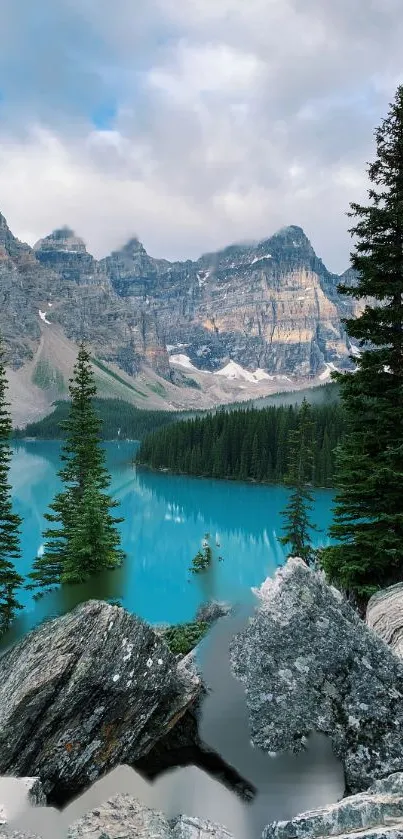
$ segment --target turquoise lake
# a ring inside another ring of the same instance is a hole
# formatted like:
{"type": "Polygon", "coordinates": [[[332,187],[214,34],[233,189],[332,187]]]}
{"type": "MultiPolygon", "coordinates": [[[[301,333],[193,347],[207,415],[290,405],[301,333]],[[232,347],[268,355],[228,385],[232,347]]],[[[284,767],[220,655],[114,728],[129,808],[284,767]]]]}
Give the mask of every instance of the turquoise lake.
{"type": "MultiPolygon", "coordinates": [[[[125,518],[120,526],[123,548],[127,556],[124,568],[86,586],[74,587],[68,604],[48,597],[36,603],[31,592],[23,590],[18,597],[25,607],[24,624],[34,625],[44,614],[64,611],[81,600],[99,596],[119,598],[126,608],[152,623],[174,623],[191,620],[202,602],[212,598],[227,600],[234,603],[247,601],[252,597],[251,588],[257,586],[284,561],[284,551],[278,540],[282,526],[281,511],[286,504],[288,492],[284,487],[263,486],[206,479],[189,478],[136,470],[132,463],[136,448],[136,442],[105,443],[108,467],[112,475],[111,493],[120,504],[116,514],[125,518]],[[191,575],[189,567],[202,542],[205,533],[210,533],[215,561],[207,575],[191,575]]],[[[19,570],[24,576],[29,572],[34,558],[43,546],[42,531],[47,525],[44,514],[61,484],[56,474],[60,466],[60,446],[59,442],[25,441],[14,443],[11,476],[15,509],[23,518],[22,545],[23,555],[19,570]]],[[[328,544],[327,530],[331,521],[332,492],[327,489],[315,492],[315,508],[311,518],[321,531],[312,534],[314,544],[328,544]]]]}

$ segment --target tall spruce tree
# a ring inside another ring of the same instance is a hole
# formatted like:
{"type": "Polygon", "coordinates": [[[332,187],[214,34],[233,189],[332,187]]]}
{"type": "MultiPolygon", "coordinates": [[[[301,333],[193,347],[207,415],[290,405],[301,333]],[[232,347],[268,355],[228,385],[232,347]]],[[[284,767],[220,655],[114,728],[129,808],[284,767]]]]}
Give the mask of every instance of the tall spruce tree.
{"type": "Polygon", "coordinates": [[[301,557],[308,565],[313,561],[313,550],[311,542],[310,531],[317,528],[310,522],[309,513],[313,507],[313,497],[309,486],[312,482],[314,461],[313,438],[313,422],[310,404],[304,399],[298,413],[297,427],[289,435],[289,470],[286,481],[293,487],[291,493],[288,504],[282,514],[285,520],[284,531],[284,536],[279,538],[282,545],[290,546],[289,555],[301,557]]]}
{"type": "Polygon", "coordinates": [[[113,517],[111,510],[118,505],[106,492],[110,484],[110,477],[105,465],[105,454],[100,444],[100,430],[101,424],[93,405],[96,389],[89,353],[84,343],[81,343],[69,388],[71,398],[70,415],[63,425],[66,436],[61,458],[64,465],[59,474],[66,488],[57,495],[46,518],[50,522],[59,526],[49,528],[44,532],[45,548],[43,555],[36,558],[30,577],[32,581],[29,588],[48,588],[61,583],[73,583],[82,582],[101,570],[117,568],[121,563],[124,555],[120,548],[120,539],[116,526],[122,519],[113,517]]]}
{"type": "Polygon", "coordinates": [[[9,469],[11,457],[11,451],[9,443],[12,430],[12,424],[8,404],[6,400],[7,382],[4,365],[4,352],[0,336],[0,636],[8,629],[17,611],[21,606],[16,598],[16,591],[23,583],[23,578],[17,573],[14,562],[20,558],[20,547],[19,530],[21,523],[20,517],[13,512],[11,496],[11,487],[9,483],[9,469]]]}
{"type": "Polygon", "coordinates": [[[351,256],[351,264],[358,274],[357,284],[352,287],[340,286],[339,291],[360,301],[366,306],[358,317],[346,321],[347,333],[360,342],[361,354],[356,360],[357,371],[336,375],[347,414],[348,434],[338,452],[337,491],[334,520],[329,534],[339,541],[323,553],[322,564],[330,579],[363,604],[376,589],[403,579],[403,239],[403,86],[399,86],[386,118],[375,132],[376,146],[376,160],[367,166],[370,183],[368,206],[352,203],[349,215],[357,220],[349,232],[356,238],[355,250],[351,256]]]}

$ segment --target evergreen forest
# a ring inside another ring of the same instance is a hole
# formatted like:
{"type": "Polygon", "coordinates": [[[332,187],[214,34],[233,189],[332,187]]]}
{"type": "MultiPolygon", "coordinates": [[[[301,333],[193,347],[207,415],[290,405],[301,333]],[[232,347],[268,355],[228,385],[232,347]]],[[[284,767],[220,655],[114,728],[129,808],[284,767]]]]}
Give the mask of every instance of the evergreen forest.
{"type": "MultiPolygon", "coordinates": [[[[167,469],[175,473],[199,476],[267,482],[286,482],[288,477],[292,434],[297,429],[300,406],[257,408],[246,409],[228,412],[222,409],[214,415],[178,422],[147,435],[142,443],[137,456],[137,463],[156,469],[167,469]]],[[[312,483],[317,486],[329,487],[333,485],[335,466],[335,450],[341,441],[345,430],[344,414],[341,404],[312,406],[313,438],[313,458],[312,483]]]]}
{"type": "MultiPolygon", "coordinates": [[[[105,399],[97,397],[93,401],[94,410],[101,422],[100,435],[103,440],[129,439],[134,440],[140,440],[148,433],[177,420],[177,414],[169,411],[154,411],[140,409],[122,399],[105,399]]],[[[67,400],[61,400],[55,403],[54,411],[43,419],[28,424],[25,428],[14,430],[14,438],[33,437],[41,439],[62,439],[66,435],[64,424],[69,414],[71,403],[67,400]]]]}

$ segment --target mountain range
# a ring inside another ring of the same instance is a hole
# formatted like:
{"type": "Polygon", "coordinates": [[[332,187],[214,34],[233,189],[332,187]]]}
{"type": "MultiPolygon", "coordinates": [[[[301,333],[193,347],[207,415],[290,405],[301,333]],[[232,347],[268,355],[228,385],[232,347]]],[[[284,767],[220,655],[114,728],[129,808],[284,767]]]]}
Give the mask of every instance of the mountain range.
{"type": "Polygon", "coordinates": [[[32,247],[19,241],[11,232],[4,217],[0,213],[0,330],[4,337],[14,419],[17,424],[47,412],[52,401],[66,393],[78,341],[84,336],[90,345],[101,395],[121,396],[143,407],[178,409],[208,406],[322,382],[329,378],[331,369],[349,368],[356,348],[351,346],[341,320],[354,313],[354,304],[336,291],[339,282],[354,283],[355,277],[350,269],[341,276],[329,272],[300,227],[290,225],[264,241],[235,244],[217,252],[202,255],[197,261],[171,262],[149,256],[138,238],[132,238],[125,246],[99,261],[89,254],[84,243],[68,226],[54,231],[32,247]]]}

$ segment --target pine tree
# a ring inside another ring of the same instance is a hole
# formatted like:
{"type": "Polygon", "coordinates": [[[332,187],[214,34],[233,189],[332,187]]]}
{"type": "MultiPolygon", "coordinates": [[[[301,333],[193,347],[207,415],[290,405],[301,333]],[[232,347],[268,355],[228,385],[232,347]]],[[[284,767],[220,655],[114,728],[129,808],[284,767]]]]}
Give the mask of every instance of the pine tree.
{"type": "Polygon", "coordinates": [[[360,342],[361,354],[356,360],[356,371],[336,375],[347,416],[347,438],[338,453],[337,491],[334,521],[329,534],[339,542],[324,551],[322,563],[330,579],[363,604],[375,590],[403,579],[403,225],[403,86],[400,86],[386,118],[375,132],[376,158],[368,167],[370,184],[368,206],[352,203],[349,215],[357,220],[349,232],[356,238],[355,250],[351,256],[351,262],[358,275],[357,285],[350,287],[340,286],[341,292],[364,303],[366,307],[357,318],[346,320],[347,333],[360,342]]]}
{"type": "Polygon", "coordinates": [[[313,506],[313,497],[309,487],[312,480],[314,458],[313,451],[313,420],[309,403],[304,399],[298,414],[297,428],[289,436],[289,472],[286,480],[293,487],[288,504],[283,512],[285,522],[284,531],[284,536],[280,538],[281,544],[291,546],[289,555],[301,557],[308,564],[313,560],[313,552],[310,535],[310,530],[316,530],[315,526],[310,522],[309,513],[313,506]]]}
{"type": "Polygon", "coordinates": [[[117,520],[112,517],[109,511],[110,503],[108,498],[100,492],[94,480],[90,479],[85,482],[80,508],[81,513],[71,531],[70,540],[61,575],[61,583],[68,583],[83,582],[101,569],[113,569],[117,566],[116,558],[121,556],[119,548],[120,542],[120,537],[114,525],[117,520]]]}
{"type": "Polygon", "coordinates": [[[322,454],[323,476],[323,482],[324,486],[330,486],[333,472],[332,450],[331,447],[329,437],[327,430],[325,430],[323,440],[321,454],[322,454]]]}
{"type": "Polygon", "coordinates": [[[250,472],[250,457],[251,449],[250,440],[250,436],[247,432],[243,438],[242,446],[241,450],[240,463],[239,478],[242,480],[247,480],[249,476],[250,472]]]}
{"type": "Polygon", "coordinates": [[[23,585],[23,578],[16,572],[15,563],[20,557],[20,550],[19,531],[21,523],[20,517],[13,512],[11,497],[11,487],[9,483],[9,469],[11,457],[11,451],[9,443],[12,430],[12,424],[6,400],[7,382],[4,365],[4,351],[0,337],[0,636],[8,629],[15,615],[16,610],[22,608],[16,598],[16,589],[23,585]]]}
{"type": "Polygon", "coordinates": [[[122,563],[123,554],[119,546],[120,538],[115,526],[122,520],[112,516],[111,511],[117,505],[106,492],[110,484],[110,477],[105,465],[105,454],[100,445],[100,433],[101,423],[94,409],[93,400],[96,395],[96,388],[88,350],[82,342],[69,388],[71,397],[70,413],[63,425],[66,436],[61,458],[64,465],[59,474],[66,488],[57,495],[51,507],[52,513],[46,514],[46,519],[55,526],[44,531],[45,548],[43,556],[36,558],[30,577],[32,581],[30,588],[48,588],[63,582],[73,583],[85,581],[93,574],[105,569],[113,569],[122,563]]]}
{"type": "Polygon", "coordinates": [[[259,479],[260,474],[261,470],[261,463],[262,453],[259,444],[259,439],[256,431],[253,436],[252,443],[251,451],[250,474],[253,479],[259,479]]]}

